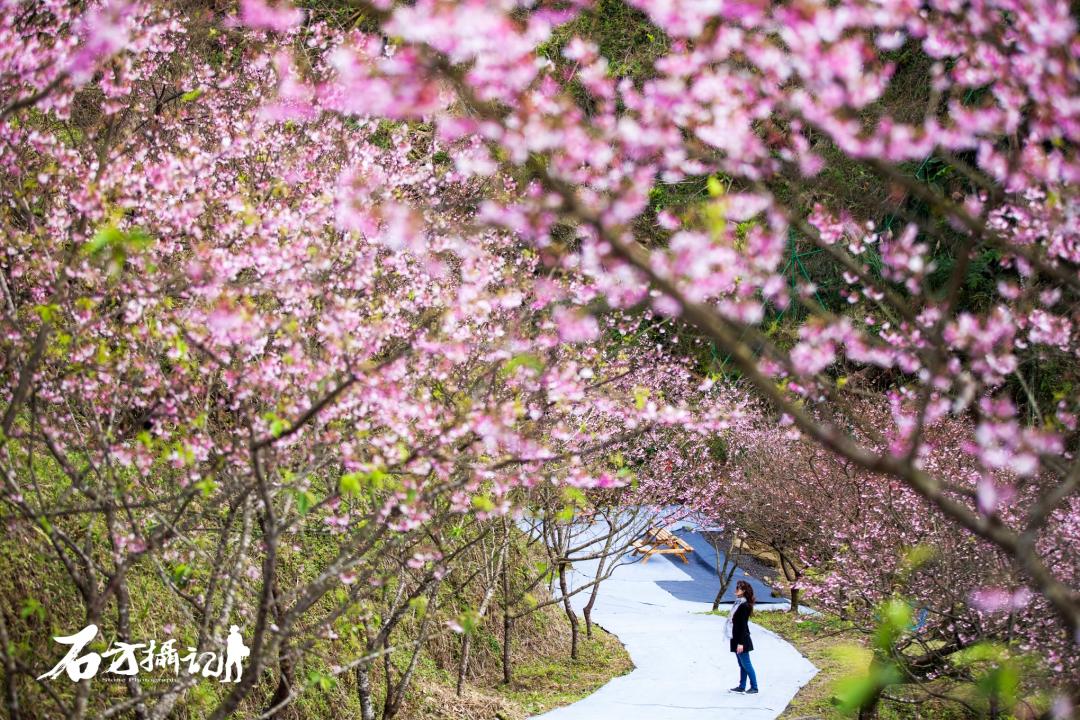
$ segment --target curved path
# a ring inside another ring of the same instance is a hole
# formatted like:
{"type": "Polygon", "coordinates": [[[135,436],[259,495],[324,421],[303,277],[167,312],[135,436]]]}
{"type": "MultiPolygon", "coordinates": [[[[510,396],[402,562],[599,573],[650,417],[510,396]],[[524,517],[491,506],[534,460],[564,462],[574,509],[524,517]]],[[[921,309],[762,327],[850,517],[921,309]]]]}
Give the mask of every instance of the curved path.
{"type": "MultiPolygon", "coordinates": [[[[628,651],[636,667],[631,673],[614,679],[592,695],[576,703],[545,713],[534,720],[745,720],[770,720],[780,715],[797,691],[815,675],[818,669],[779,636],[755,624],[750,626],[755,648],[752,655],[761,691],[758,695],[744,695],[727,690],[738,683],[738,667],[723,635],[723,618],[702,614],[711,608],[711,604],[678,599],[656,583],[691,582],[693,578],[664,556],[655,556],[647,563],[636,562],[620,567],[601,586],[592,615],[595,622],[618,637],[628,651]]],[[[595,570],[595,561],[575,563],[574,583],[584,584],[595,570]]],[[[571,597],[573,606],[580,611],[589,596],[587,591],[571,597]]],[[[785,609],[787,605],[773,605],[777,609],[785,609]]]]}

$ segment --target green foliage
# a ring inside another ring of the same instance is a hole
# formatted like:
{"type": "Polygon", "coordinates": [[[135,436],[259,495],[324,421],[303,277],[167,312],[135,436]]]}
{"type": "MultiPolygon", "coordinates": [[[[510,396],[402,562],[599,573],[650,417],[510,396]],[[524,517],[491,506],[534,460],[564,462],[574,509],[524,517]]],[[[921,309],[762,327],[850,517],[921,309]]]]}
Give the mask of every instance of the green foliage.
{"type": "MultiPolygon", "coordinates": [[[[306,514],[317,501],[316,495],[306,488],[293,489],[294,498],[296,502],[298,512],[302,515],[306,514]]],[[[342,488],[343,494],[345,493],[344,484],[344,479],[343,477],[342,488]]]]}
{"type": "Polygon", "coordinates": [[[145,249],[151,244],[152,238],[147,232],[140,228],[134,228],[123,230],[110,223],[98,229],[91,239],[83,247],[85,254],[105,263],[111,275],[117,275],[123,267],[128,257],[145,249]]]}
{"type": "Polygon", "coordinates": [[[895,666],[890,664],[882,665],[872,664],[867,673],[860,675],[856,675],[845,678],[837,683],[835,696],[838,708],[845,713],[852,713],[865,706],[871,705],[875,702],[883,688],[900,681],[901,676],[895,666]]]}
{"type": "Polygon", "coordinates": [[[465,634],[470,635],[474,635],[481,625],[482,619],[475,610],[469,609],[458,615],[457,621],[465,634]]]}
{"type": "Polygon", "coordinates": [[[954,666],[969,675],[978,694],[988,703],[992,702],[1008,711],[1017,703],[1020,686],[1020,662],[1006,646],[991,642],[980,642],[957,653],[951,658],[954,666]]]}
{"type": "Polygon", "coordinates": [[[901,636],[911,627],[912,619],[912,610],[908,603],[898,598],[892,598],[884,603],[878,611],[878,624],[873,637],[875,648],[883,654],[891,653],[894,645],[901,636]]]}
{"type": "Polygon", "coordinates": [[[212,478],[203,478],[195,483],[194,485],[200,492],[203,498],[207,498],[211,496],[218,485],[212,478]]]}
{"type": "Polygon", "coordinates": [[[729,446],[727,440],[721,434],[713,434],[706,443],[711,457],[719,463],[724,464],[727,460],[729,456],[729,446]]]}
{"type": "Polygon", "coordinates": [[[307,681],[308,685],[316,688],[324,693],[330,691],[337,685],[337,681],[335,677],[317,670],[312,670],[308,672],[307,681]]]}
{"type": "Polygon", "coordinates": [[[522,367],[529,368],[538,374],[544,371],[545,363],[538,357],[530,353],[521,353],[511,358],[502,368],[502,372],[504,376],[512,375],[517,368],[522,367]]]}
{"type": "Polygon", "coordinates": [[[369,136],[368,141],[374,145],[382,149],[387,150],[391,149],[393,145],[393,134],[399,125],[390,121],[382,120],[379,123],[374,133],[369,136]]]}
{"type": "Polygon", "coordinates": [[[472,507],[477,511],[489,513],[495,509],[495,504],[489,495],[483,494],[473,495],[471,502],[472,507]]]}
{"type": "Polygon", "coordinates": [[[31,597],[26,599],[19,613],[19,617],[24,620],[35,618],[40,622],[44,622],[46,615],[44,607],[36,598],[31,597]]]}
{"type": "Polygon", "coordinates": [[[135,228],[128,230],[120,230],[115,225],[109,224],[99,229],[85,245],[86,254],[94,255],[107,250],[124,250],[133,249],[138,250],[145,249],[150,243],[152,239],[146,232],[139,228],[135,228]]]}
{"type": "Polygon", "coordinates": [[[177,563],[170,568],[169,576],[172,582],[178,587],[182,588],[186,586],[190,580],[194,572],[192,567],[184,563],[177,563]]]}
{"type": "Polygon", "coordinates": [[[936,549],[929,545],[921,544],[909,548],[901,559],[900,567],[900,574],[902,578],[907,578],[922,568],[936,557],[937,553],[936,549]]]}
{"type": "Polygon", "coordinates": [[[420,596],[410,600],[409,606],[416,618],[421,619],[427,614],[429,604],[428,597],[420,596]]]}
{"type": "Polygon", "coordinates": [[[367,472],[351,472],[342,475],[339,480],[339,488],[342,495],[352,497],[359,497],[380,492],[386,489],[392,485],[392,476],[383,470],[377,468],[367,472]]]}
{"type": "Polygon", "coordinates": [[[566,502],[578,508],[585,508],[588,504],[588,500],[584,492],[579,488],[569,486],[562,488],[561,494],[566,502]]]}

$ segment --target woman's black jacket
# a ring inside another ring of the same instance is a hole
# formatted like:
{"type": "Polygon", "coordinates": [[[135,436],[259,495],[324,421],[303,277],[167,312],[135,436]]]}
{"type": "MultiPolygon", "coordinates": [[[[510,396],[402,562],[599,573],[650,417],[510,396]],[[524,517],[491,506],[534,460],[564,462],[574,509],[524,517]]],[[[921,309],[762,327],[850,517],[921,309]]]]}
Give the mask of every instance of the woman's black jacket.
{"type": "Polygon", "coordinates": [[[744,602],[739,605],[733,616],[732,638],[730,642],[730,651],[735,652],[738,645],[744,645],[744,651],[750,651],[754,649],[749,630],[749,619],[751,612],[749,605],[744,602]]]}

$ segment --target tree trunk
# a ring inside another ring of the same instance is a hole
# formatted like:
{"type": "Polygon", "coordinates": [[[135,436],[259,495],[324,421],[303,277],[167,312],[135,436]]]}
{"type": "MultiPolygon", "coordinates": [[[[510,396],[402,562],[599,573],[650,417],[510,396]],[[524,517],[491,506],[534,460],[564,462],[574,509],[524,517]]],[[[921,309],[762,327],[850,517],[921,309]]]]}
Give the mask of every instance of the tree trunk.
{"type": "Polygon", "coordinates": [[[405,695],[415,670],[417,662],[427,640],[431,624],[431,620],[438,608],[438,594],[439,584],[434,582],[428,596],[428,606],[418,632],[415,646],[410,661],[395,688],[391,687],[392,683],[388,672],[386,701],[384,707],[383,720],[392,720],[402,708],[405,695]]]}
{"type": "MultiPolygon", "coordinates": [[[[121,576],[119,580],[117,595],[118,636],[121,641],[130,642],[130,599],[126,577],[121,576]]],[[[137,674],[128,677],[126,683],[129,694],[133,698],[139,698],[143,694],[137,674]]],[[[134,720],[146,720],[148,716],[144,705],[140,703],[134,707],[134,720]]]]}
{"type": "MultiPolygon", "coordinates": [[[[76,683],[76,693],[74,706],[68,717],[73,720],[81,720],[86,716],[88,705],[91,683],[90,679],[85,679],[76,683]]],[[[87,614],[85,623],[86,625],[95,624],[100,626],[100,617],[96,612],[92,614],[87,614]]]]}
{"type": "MultiPolygon", "coordinates": [[[[499,554],[494,568],[494,572],[486,578],[487,584],[483,598],[477,612],[479,621],[485,617],[491,602],[495,594],[498,580],[506,561],[507,548],[505,546],[499,554]]],[[[459,664],[456,688],[456,695],[460,697],[462,693],[469,665],[472,637],[468,634],[464,634],[462,640],[462,652],[459,664]]]]}
{"type": "Polygon", "coordinates": [[[511,657],[511,642],[512,620],[510,613],[509,561],[503,568],[502,580],[503,584],[503,601],[502,605],[503,615],[502,667],[504,684],[510,685],[512,680],[511,657]]]}
{"type": "MultiPolygon", "coordinates": [[[[595,583],[591,590],[589,599],[583,610],[583,617],[585,622],[586,634],[588,638],[592,638],[592,628],[591,613],[598,595],[600,583],[595,583]]],[[[602,577],[606,558],[602,558],[599,560],[596,578],[602,577]]]]}
{"type": "Polygon", "coordinates": [[[471,636],[465,633],[462,637],[462,643],[461,656],[458,669],[456,685],[456,695],[460,697],[462,693],[469,662],[471,646],[471,636]]]}
{"type": "Polygon", "coordinates": [[[616,523],[608,517],[607,520],[608,528],[608,532],[594,578],[597,582],[592,586],[589,599],[583,610],[587,637],[592,638],[592,630],[591,613],[598,595],[600,584],[599,580],[603,577],[606,565],[616,533],[616,523]]]}
{"type": "MultiPolygon", "coordinates": [[[[123,642],[131,642],[130,609],[130,597],[126,574],[123,569],[117,569],[116,584],[117,631],[118,639],[123,642]]],[[[115,512],[108,509],[105,514],[107,525],[109,532],[114,563],[120,568],[123,558],[116,540],[117,534],[115,512]]],[[[137,673],[127,677],[126,682],[127,689],[131,698],[136,700],[140,699],[143,693],[137,673]]],[[[147,720],[147,709],[141,701],[134,706],[134,720],[147,720]]]]}
{"type": "Polygon", "coordinates": [[[780,561],[781,569],[790,586],[790,590],[791,604],[790,611],[797,614],[799,605],[799,589],[796,584],[802,575],[792,561],[786,557],[784,553],[777,549],[777,553],[780,561]]]}
{"type": "MultiPolygon", "coordinates": [[[[294,661],[289,655],[289,649],[286,642],[281,649],[278,660],[279,678],[274,694],[267,707],[269,709],[282,705],[280,709],[272,713],[269,717],[273,719],[282,717],[287,705],[284,704],[295,685],[295,672],[294,661]]],[[[284,625],[286,613],[280,602],[281,593],[279,581],[275,577],[272,589],[274,622],[280,627],[284,625]]]]}
{"type": "Polygon", "coordinates": [[[713,604],[713,611],[717,610],[723,596],[727,591],[730,585],[737,567],[733,562],[725,577],[721,577],[721,583],[713,604]]]}
{"type": "Polygon", "coordinates": [[[880,701],[880,692],[878,692],[865,704],[859,709],[858,716],[858,720],[875,720],[878,716],[878,709],[880,701]]]}
{"type": "MultiPolygon", "coordinates": [[[[279,680],[273,696],[269,703],[267,708],[273,708],[283,703],[288,699],[295,684],[295,669],[293,660],[287,653],[287,648],[283,648],[279,662],[279,680]]],[[[272,713],[269,717],[275,719],[283,716],[287,705],[283,705],[280,709],[272,713]]]]}
{"type": "Polygon", "coordinates": [[[361,720],[375,720],[375,716],[374,707],[372,701],[372,695],[368,663],[363,663],[356,668],[357,692],[361,707],[361,720]]]}
{"type": "Polygon", "coordinates": [[[725,554],[723,563],[720,562],[721,553],[718,544],[712,543],[716,556],[716,568],[718,577],[720,581],[720,585],[712,605],[712,611],[717,611],[724,595],[729,587],[735,571],[737,567],[735,547],[736,541],[734,533],[732,533],[732,537],[728,553],[725,554]]]}
{"type": "Polygon", "coordinates": [[[578,659],[579,629],[579,623],[578,618],[572,607],[570,599],[568,585],[566,575],[566,570],[568,563],[562,562],[559,566],[559,581],[565,613],[570,623],[571,629],[571,650],[570,657],[575,660],[578,659]]]}
{"type": "Polygon", "coordinates": [[[0,654],[4,662],[5,705],[9,713],[10,720],[20,720],[20,713],[18,695],[16,683],[16,668],[15,661],[10,651],[11,647],[7,630],[6,618],[0,609],[0,654]]]}

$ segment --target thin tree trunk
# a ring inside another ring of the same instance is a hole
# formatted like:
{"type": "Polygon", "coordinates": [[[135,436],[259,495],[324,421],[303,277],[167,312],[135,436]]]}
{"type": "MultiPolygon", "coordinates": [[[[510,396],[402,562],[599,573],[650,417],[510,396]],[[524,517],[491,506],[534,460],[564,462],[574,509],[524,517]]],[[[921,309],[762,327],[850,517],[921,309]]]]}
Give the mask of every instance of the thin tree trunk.
{"type": "Polygon", "coordinates": [[[0,649],[4,662],[4,671],[5,703],[11,720],[20,720],[20,714],[16,681],[16,667],[14,658],[10,652],[10,645],[6,619],[2,611],[0,611],[0,649]]]}
{"type": "MultiPolygon", "coordinates": [[[[117,608],[118,638],[124,642],[131,642],[130,613],[130,597],[126,577],[122,573],[117,584],[117,608]]],[[[137,674],[127,677],[126,684],[130,696],[134,699],[140,698],[143,693],[137,674]]],[[[146,720],[147,716],[146,708],[141,702],[134,706],[133,712],[135,720],[146,720]]]]}
{"type": "MultiPolygon", "coordinates": [[[[130,606],[130,596],[127,581],[126,573],[123,567],[123,553],[118,547],[116,538],[119,534],[116,525],[116,519],[114,510],[106,510],[105,518],[110,538],[110,543],[113,554],[113,561],[116,567],[116,593],[117,631],[118,639],[123,642],[131,642],[130,606]]],[[[127,677],[126,686],[130,697],[137,701],[143,695],[137,672],[127,677]]],[[[139,701],[134,707],[133,711],[135,720],[146,720],[147,716],[146,707],[139,701]]]]}
{"type": "Polygon", "coordinates": [[[431,619],[437,612],[439,583],[433,583],[428,596],[427,608],[419,630],[415,646],[409,663],[396,686],[392,687],[390,675],[387,676],[387,689],[386,702],[384,706],[383,720],[392,720],[401,709],[405,694],[413,676],[418,660],[428,636],[431,624],[431,619]]]}
{"type": "MultiPolygon", "coordinates": [[[[72,711],[69,717],[73,720],[80,720],[85,717],[88,707],[88,702],[91,685],[91,679],[80,680],[76,685],[75,703],[72,711]]],[[[100,626],[98,614],[88,615],[86,617],[86,625],[94,624],[100,626]]]]}
{"type": "Polygon", "coordinates": [[[462,694],[470,658],[471,644],[471,636],[466,632],[462,637],[462,642],[461,657],[459,662],[455,693],[459,698],[462,694]]]}
{"type": "Polygon", "coordinates": [[[261,473],[256,451],[253,466],[259,479],[260,496],[262,500],[260,523],[264,529],[263,534],[264,557],[262,563],[262,584],[249,657],[250,663],[241,676],[239,680],[208,717],[212,720],[222,720],[233,715],[242,701],[250,692],[262,675],[268,657],[276,657],[280,650],[276,635],[269,631],[273,616],[273,592],[278,570],[278,528],[273,516],[273,508],[266,482],[261,473]]]}
{"type": "MultiPolygon", "coordinates": [[[[500,553],[495,569],[494,577],[492,577],[478,610],[478,618],[481,619],[485,616],[496,591],[496,583],[505,562],[506,552],[505,546],[500,553]]],[[[462,638],[462,652],[459,664],[455,695],[460,696],[462,694],[470,658],[472,635],[464,634],[462,638]]]]}
{"type": "Polygon", "coordinates": [[[570,657],[575,660],[578,659],[579,629],[579,621],[577,616],[572,607],[569,594],[569,590],[566,575],[566,570],[568,563],[562,562],[559,566],[559,581],[565,613],[570,623],[571,629],[571,650],[570,657]]]}
{"type": "Polygon", "coordinates": [[[383,719],[384,718],[388,708],[393,685],[393,664],[391,656],[391,649],[388,634],[382,639],[382,653],[384,680],[384,692],[382,708],[383,719]]]}
{"type": "Polygon", "coordinates": [[[372,699],[372,694],[369,669],[369,663],[363,663],[356,668],[357,692],[361,707],[361,720],[375,720],[375,714],[372,699]]]}
{"type": "MultiPolygon", "coordinates": [[[[606,517],[608,528],[608,532],[598,565],[594,580],[598,580],[603,577],[606,565],[616,533],[616,521],[612,521],[610,517],[606,517]]],[[[588,638],[592,638],[592,628],[591,613],[598,595],[600,586],[600,582],[596,582],[591,588],[589,600],[583,609],[583,614],[585,622],[586,634],[588,638]]]]}
{"type": "Polygon", "coordinates": [[[503,615],[503,638],[502,657],[503,683],[509,685],[512,681],[511,654],[511,643],[512,621],[510,610],[509,561],[504,566],[502,575],[503,593],[503,601],[502,605],[503,615]]]}
{"type": "MultiPolygon", "coordinates": [[[[295,669],[293,660],[287,653],[287,648],[283,648],[279,662],[279,680],[273,696],[267,707],[272,708],[284,702],[290,695],[295,684],[295,669]]],[[[281,709],[268,716],[272,718],[282,717],[287,705],[282,705],[281,709]]]]}
{"type": "MultiPolygon", "coordinates": [[[[269,716],[276,719],[283,716],[287,705],[283,704],[290,695],[295,684],[295,672],[294,661],[289,654],[288,645],[283,645],[279,654],[279,678],[274,694],[267,707],[272,708],[280,704],[281,708],[269,716]]],[[[285,613],[279,601],[280,595],[280,586],[276,578],[272,589],[273,595],[273,605],[276,625],[282,626],[285,621],[285,613]]]]}
{"type": "Polygon", "coordinates": [[[712,605],[712,610],[717,611],[724,595],[729,587],[735,571],[736,567],[733,563],[725,576],[720,574],[720,585],[712,605]]]}
{"type": "MultiPolygon", "coordinates": [[[[583,610],[583,617],[585,622],[586,634],[587,638],[592,638],[592,628],[591,613],[598,595],[600,583],[595,583],[591,589],[589,599],[583,610]]],[[[596,578],[600,578],[603,574],[605,566],[607,548],[605,548],[605,556],[599,559],[596,578]]]]}
{"type": "Polygon", "coordinates": [[[872,699],[865,704],[859,709],[858,716],[858,720],[875,720],[878,716],[878,711],[880,700],[880,693],[875,693],[872,699]]]}
{"type": "Polygon", "coordinates": [[[723,563],[720,562],[721,552],[717,543],[712,543],[716,556],[716,568],[720,584],[719,588],[712,605],[712,611],[717,611],[724,595],[729,587],[735,571],[737,568],[735,545],[736,547],[736,539],[733,532],[732,537],[729,547],[728,553],[724,554],[724,559],[723,563]]]}
{"type": "Polygon", "coordinates": [[[778,550],[777,553],[785,579],[789,582],[791,603],[790,612],[797,614],[799,606],[799,589],[796,585],[801,576],[794,563],[778,550]]]}

